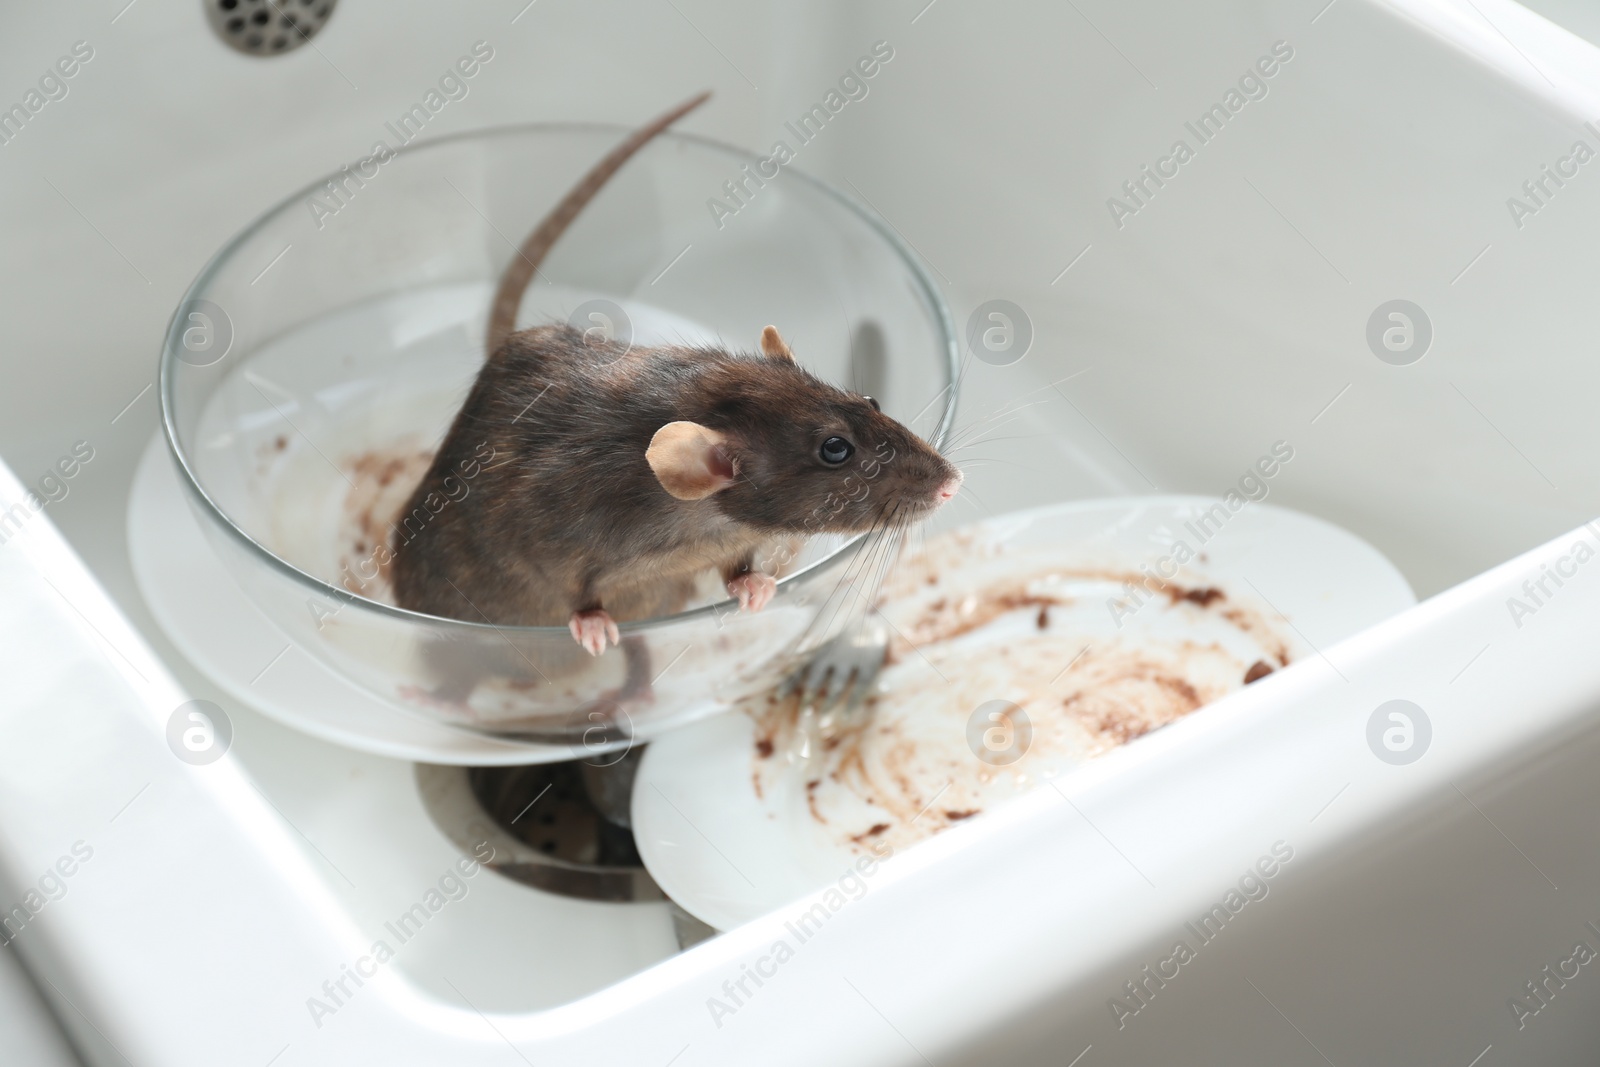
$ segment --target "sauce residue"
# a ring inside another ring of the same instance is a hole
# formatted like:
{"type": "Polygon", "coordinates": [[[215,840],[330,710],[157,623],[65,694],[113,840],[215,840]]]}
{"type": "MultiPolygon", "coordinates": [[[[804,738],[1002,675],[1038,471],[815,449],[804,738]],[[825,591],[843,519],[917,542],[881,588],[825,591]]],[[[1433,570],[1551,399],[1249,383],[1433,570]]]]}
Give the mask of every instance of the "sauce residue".
{"type": "Polygon", "coordinates": [[[396,521],[431,464],[434,450],[403,442],[389,448],[368,450],[345,459],[341,465],[350,484],[341,508],[337,542],[339,549],[340,584],[349,591],[376,600],[393,603],[389,577],[390,552],[395,538],[396,521]]]}
{"type": "Polygon", "coordinates": [[[962,531],[933,539],[888,581],[878,602],[891,634],[883,672],[863,714],[819,713],[790,697],[746,705],[757,726],[750,772],[755,792],[768,806],[801,802],[816,830],[837,845],[859,851],[881,839],[899,849],[976,816],[1081,764],[1168,725],[1291,662],[1298,651],[1285,620],[1232,588],[1182,575],[1153,591],[1139,609],[1119,621],[1106,603],[1147,578],[1128,566],[1054,565],[1035,552],[1014,555],[962,531]]]}

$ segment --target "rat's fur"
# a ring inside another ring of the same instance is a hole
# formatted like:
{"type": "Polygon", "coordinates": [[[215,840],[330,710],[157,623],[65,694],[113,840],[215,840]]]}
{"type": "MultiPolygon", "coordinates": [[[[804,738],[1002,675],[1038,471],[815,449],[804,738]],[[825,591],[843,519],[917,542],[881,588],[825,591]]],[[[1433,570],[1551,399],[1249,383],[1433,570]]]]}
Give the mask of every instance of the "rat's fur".
{"type": "MultiPolygon", "coordinates": [[[[523,291],[566,226],[625,161],[679,117],[703,102],[703,94],[641,128],[599,162],[529,237],[501,279],[487,333],[488,358],[428,472],[402,514],[433,516],[394,547],[391,575],[397,602],[407,609],[468,621],[520,626],[567,625],[591,655],[620,639],[615,622],[674,613],[682,608],[699,573],[717,570],[743,606],[757,611],[774,592],[773,577],[758,566],[757,547],[776,538],[904,525],[932,510],[954,493],[960,472],[902,425],[877,411],[875,401],[830,386],[801,369],[773,327],[762,333],[760,355],[681,347],[634,347],[595,341],[566,325],[510,332],[523,291]],[[855,450],[842,464],[825,463],[818,450],[831,436],[845,439],[855,450]]],[[[637,691],[645,682],[643,648],[633,649],[628,686],[637,691]]],[[[452,700],[471,689],[473,671],[453,668],[452,700]]]]}
{"type": "Polygon", "coordinates": [[[440,616],[510,625],[560,625],[576,613],[602,609],[619,620],[677,611],[696,574],[714,568],[728,581],[752,569],[758,547],[779,534],[850,533],[917,520],[942,502],[938,489],[958,476],[951,465],[901,424],[875,410],[870,401],[822,382],[787,358],[680,347],[637,348],[590,344],[571,326],[549,325],[513,334],[483,369],[412,502],[445,495],[444,480],[482,459],[468,495],[444,509],[395,555],[392,574],[400,605],[440,616]],[[665,490],[645,458],[652,439],[665,424],[690,421],[723,435],[732,483],[701,500],[679,500],[665,490]],[[833,467],[818,457],[820,442],[836,435],[856,446],[850,461],[833,467]]]}

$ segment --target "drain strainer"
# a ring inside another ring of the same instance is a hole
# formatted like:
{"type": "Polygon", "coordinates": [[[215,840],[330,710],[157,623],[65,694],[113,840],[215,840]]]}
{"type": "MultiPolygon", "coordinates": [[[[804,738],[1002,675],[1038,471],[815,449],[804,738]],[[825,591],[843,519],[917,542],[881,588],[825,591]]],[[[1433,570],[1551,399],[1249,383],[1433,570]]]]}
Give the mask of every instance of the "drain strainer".
{"type": "Polygon", "coordinates": [[[434,822],[468,855],[484,841],[494,848],[494,858],[485,865],[508,877],[546,891],[587,899],[610,901],[659,901],[665,897],[644,869],[629,830],[604,818],[585,790],[580,763],[553,763],[519,767],[467,768],[417,764],[418,790],[434,822]]]}
{"type": "Polygon", "coordinates": [[[210,24],[219,37],[232,48],[249,55],[268,56],[286,53],[299,47],[318,33],[328,21],[337,0],[203,0],[210,24]]]}

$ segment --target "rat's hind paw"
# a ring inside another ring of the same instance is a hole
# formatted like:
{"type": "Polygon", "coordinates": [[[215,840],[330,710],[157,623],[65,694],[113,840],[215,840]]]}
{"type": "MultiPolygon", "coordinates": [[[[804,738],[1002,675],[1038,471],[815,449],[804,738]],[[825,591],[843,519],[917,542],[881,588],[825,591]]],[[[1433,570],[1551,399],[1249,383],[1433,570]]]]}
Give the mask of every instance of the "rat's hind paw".
{"type": "Polygon", "coordinates": [[[769,575],[751,570],[729,581],[727,587],[729,594],[737,598],[742,609],[752,612],[759,611],[767,605],[775,594],[776,580],[769,575]]]}
{"type": "Polygon", "coordinates": [[[475,717],[475,713],[465,699],[451,699],[442,695],[437,691],[430,691],[416,685],[406,684],[398,687],[397,692],[404,700],[443,712],[453,717],[470,719],[475,717]]]}
{"type": "Polygon", "coordinates": [[[576,641],[593,656],[597,656],[606,650],[608,639],[611,644],[620,643],[620,633],[617,625],[603,608],[590,611],[574,612],[569,621],[569,629],[576,641]]]}

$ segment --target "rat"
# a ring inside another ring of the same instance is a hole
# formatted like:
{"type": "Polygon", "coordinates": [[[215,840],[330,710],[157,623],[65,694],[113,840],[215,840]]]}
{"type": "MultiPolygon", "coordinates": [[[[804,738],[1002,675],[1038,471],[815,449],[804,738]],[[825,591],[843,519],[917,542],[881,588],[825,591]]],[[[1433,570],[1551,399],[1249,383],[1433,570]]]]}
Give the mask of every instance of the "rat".
{"type": "Polygon", "coordinates": [[[757,565],[761,547],[786,536],[831,532],[853,534],[906,526],[929,515],[957,493],[962,473],[917,434],[881,411],[877,400],[833,386],[803,369],[775,327],[765,327],[755,352],[686,345],[629,346],[557,323],[513,332],[516,309],[538,266],[569,223],[629,157],[710,94],[702,94],[635,132],[589,172],[527,239],[500,280],[486,337],[487,358],[405,513],[424,507],[432,518],[394,553],[391,573],[396,600],[403,608],[454,619],[513,626],[566,626],[590,656],[621,642],[617,623],[681,611],[699,574],[715,569],[742,610],[759,611],[775,595],[776,579],[757,565]],[[447,491],[469,471],[473,484],[464,496],[447,491]],[[448,507],[425,508],[448,497],[448,507]]]}

